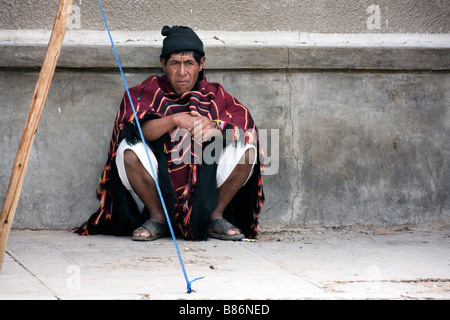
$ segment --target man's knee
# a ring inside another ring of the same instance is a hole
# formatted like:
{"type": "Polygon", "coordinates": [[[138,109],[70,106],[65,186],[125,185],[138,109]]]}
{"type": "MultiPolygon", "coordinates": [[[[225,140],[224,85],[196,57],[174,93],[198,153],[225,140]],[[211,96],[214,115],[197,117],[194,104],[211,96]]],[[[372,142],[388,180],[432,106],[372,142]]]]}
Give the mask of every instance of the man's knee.
{"type": "Polygon", "coordinates": [[[256,155],[255,153],[256,153],[254,148],[250,148],[246,150],[243,157],[242,158],[240,163],[243,164],[251,165],[252,166],[254,164],[256,155]]]}
{"type": "MultiPolygon", "coordinates": [[[[142,162],[141,157],[134,150],[130,149],[126,149],[123,153],[123,160],[126,174],[129,180],[136,178],[147,181],[147,182],[155,180],[148,166],[145,162],[142,162]]],[[[155,160],[152,165],[156,173],[158,168],[155,160]]]]}
{"type": "Polygon", "coordinates": [[[126,149],[128,150],[125,150],[123,156],[125,168],[131,169],[135,169],[140,163],[140,161],[138,157],[134,151],[130,149],[126,149]]]}

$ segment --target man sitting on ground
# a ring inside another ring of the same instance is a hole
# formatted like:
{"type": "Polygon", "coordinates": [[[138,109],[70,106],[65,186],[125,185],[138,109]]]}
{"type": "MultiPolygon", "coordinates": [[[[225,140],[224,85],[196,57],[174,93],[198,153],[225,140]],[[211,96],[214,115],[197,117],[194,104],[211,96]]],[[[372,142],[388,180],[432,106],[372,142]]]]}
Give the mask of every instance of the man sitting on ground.
{"type": "Polygon", "coordinates": [[[205,55],[202,42],[192,28],[175,26],[171,28],[166,26],[161,30],[165,37],[160,60],[165,74],[161,76],[152,76],[129,90],[137,117],[136,119],[126,92],[116,117],[106,164],[97,191],[101,206],[84,224],[75,230],[82,235],[98,233],[120,235],[133,234],[133,240],[147,241],[170,235],[162,203],[156,185],[158,183],[169,218],[176,234],[186,239],[204,240],[210,237],[228,240],[239,240],[245,237],[253,238],[257,235],[259,214],[264,201],[260,164],[260,153],[256,126],[248,110],[217,83],[208,82],[204,74],[205,55]],[[140,123],[146,143],[142,143],[135,121],[140,123]]]}

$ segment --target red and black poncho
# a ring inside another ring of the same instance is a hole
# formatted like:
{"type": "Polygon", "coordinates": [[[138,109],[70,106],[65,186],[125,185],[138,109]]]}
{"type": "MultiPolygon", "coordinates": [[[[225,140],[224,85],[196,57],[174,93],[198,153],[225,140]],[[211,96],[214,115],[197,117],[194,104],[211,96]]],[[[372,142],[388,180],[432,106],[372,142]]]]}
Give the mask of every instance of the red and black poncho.
{"type": "MultiPolygon", "coordinates": [[[[195,90],[182,94],[176,94],[171,88],[166,75],[161,76],[152,76],[133,88],[129,89],[138,119],[141,123],[155,118],[168,116],[174,113],[196,111],[202,115],[219,122],[219,127],[223,134],[228,130],[234,130],[233,139],[243,138],[246,143],[258,143],[257,129],[248,109],[222,88],[221,84],[208,82],[203,75],[195,90]]],[[[211,211],[215,206],[217,199],[215,171],[215,164],[199,164],[194,161],[187,163],[176,163],[169,156],[178,143],[171,137],[177,133],[175,128],[153,143],[149,143],[158,160],[158,180],[172,224],[178,236],[187,239],[207,239],[204,232],[211,211]]],[[[74,230],[81,235],[88,235],[97,233],[119,235],[129,234],[149,218],[148,212],[140,213],[129,193],[120,182],[114,160],[118,146],[124,138],[130,143],[140,141],[136,128],[134,114],[126,91],[116,117],[108,152],[108,158],[97,189],[97,197],[100,201],[100,207],[84,224],[74,230]]],[[[224,212],[224,218],[242,230],[246,237],[253,238],[257,235],[259,214],[264,202],[264,197],[262,189],[261,164],[262,151],[258,150],[258,161],[252,175],[246,184],[235,196],[224,212]]]]}

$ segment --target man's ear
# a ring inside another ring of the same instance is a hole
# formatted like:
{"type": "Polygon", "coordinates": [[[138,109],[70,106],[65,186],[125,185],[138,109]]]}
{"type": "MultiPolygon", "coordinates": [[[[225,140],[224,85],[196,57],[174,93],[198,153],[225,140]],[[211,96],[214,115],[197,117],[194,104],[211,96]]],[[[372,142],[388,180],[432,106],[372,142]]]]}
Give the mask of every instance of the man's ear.
{"type": "Polygon", "coordinates": [[[166,66],[165,59],[164,58],[160,58],[160,61],[162,65],[163,71],[166,72],[166,66]]]}
{"type": "Polygon", "coordinates": [[[200,61],[200,70],[198,71],[202,71],[204,67],[205,60],[206,60],[205,56],[203,56],[200,61]]]}

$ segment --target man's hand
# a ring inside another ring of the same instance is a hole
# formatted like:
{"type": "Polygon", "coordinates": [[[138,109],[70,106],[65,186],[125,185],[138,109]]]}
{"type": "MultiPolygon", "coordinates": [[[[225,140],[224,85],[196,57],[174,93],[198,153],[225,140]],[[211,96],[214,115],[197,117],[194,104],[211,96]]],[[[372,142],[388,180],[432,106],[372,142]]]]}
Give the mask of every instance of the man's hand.
{"type": "Polygon", "coordinates": [[[191,134],[196,140],[201,140],[202,143],[209,140],[216,136],[220,136],[221,133],[217,126],[216,122],[209,120],[209,118],[202,116],[196,111],[191,111],[191,115],[195,118],[194,123],[194,128],[191,134]]]}
{"type": "Polygon", "coordinates": [[[173,128],[178,127],[187,130],[196,141],[203,142],[207,141],[216,136],[220,136],[221,132],[216,127],[216,122],[210,120],[206,117],[201,115],[196,111],[190,111],[192,112],[178,113],[162,118],[151,120],[144,123],[142,127],[145,138],[150,141],[154,141],[173,128]]]}
{"type": "Polygon", "coordinates": [[[191,111],[190,113],[186,113],[178,114],[176,120],[177,126],[188,131],[195,140],[203,142],[210,140],[212,137],[221,135],[221,131],[216,128],[216,123],[208,118],[199,114],[197,111],[191,111]]]}

